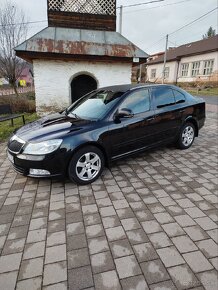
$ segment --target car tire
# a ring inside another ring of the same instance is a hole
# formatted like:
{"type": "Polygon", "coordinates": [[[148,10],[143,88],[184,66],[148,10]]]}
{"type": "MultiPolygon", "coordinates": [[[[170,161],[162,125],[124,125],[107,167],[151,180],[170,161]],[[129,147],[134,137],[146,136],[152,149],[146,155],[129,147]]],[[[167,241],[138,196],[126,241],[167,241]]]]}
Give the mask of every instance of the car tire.
{"type": "Polygon", "coordinates": [[[179,137],[177,143],[178,148],[182,149],[183,150],[187,149],[191,147],[194,141],[196,134],[196,129],[192,122],[188,122],[184,124],[180,131],[179,137]]]}
{"type": "Polygon", "coordinates": [[[70,180],[77,183],[77,184],[84,185],[89,184],[97,180],[102,173],[104,168],[105,162],[104,155],[101,150],[94,146],[87,146],[78,150],[73,156],[70,162],[68,169],[68,175],[70,180]]]}

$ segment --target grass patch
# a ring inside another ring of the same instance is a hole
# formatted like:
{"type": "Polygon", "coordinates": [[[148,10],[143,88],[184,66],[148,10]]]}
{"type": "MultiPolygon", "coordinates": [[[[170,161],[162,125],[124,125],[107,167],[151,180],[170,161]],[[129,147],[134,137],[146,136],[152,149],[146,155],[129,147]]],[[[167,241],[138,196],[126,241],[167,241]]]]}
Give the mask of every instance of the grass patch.
{"type": "Polygon", "coordinates": [[[206,96],[218,96],[218,88],[211,88],[199,90],[196,88],[197,89],[191,88],[186,88],[188,89],[184,89],[188,92],[193,95],[206,96]]]}
{"type": "MultiPolygon", "coordinates": [[[[2,122],[0,122],[0,142],[2,142],[6,141],[13,132],[14,130],[19,128],[23,126],[23,122],[21,117],[14,119],[14,125],[12,128],[11,124],[11,120],[6,121],[2,122]]],[[[34,121],[38,119],[40,119],[39,118],[36,113],[31,114],[29,113],[25,113],[25,118],[26,124],[34,121]]]]}

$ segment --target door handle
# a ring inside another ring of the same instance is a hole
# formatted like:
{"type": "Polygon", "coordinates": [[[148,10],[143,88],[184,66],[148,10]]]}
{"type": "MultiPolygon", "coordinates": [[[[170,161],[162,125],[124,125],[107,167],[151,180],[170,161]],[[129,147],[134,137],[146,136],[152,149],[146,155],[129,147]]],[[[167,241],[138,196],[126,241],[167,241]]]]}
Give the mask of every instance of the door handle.
{"type": "Polygon", "coordinates": [[[185,111],[185,109],[179,111],[180,113],[184,113],[185,111]]]}

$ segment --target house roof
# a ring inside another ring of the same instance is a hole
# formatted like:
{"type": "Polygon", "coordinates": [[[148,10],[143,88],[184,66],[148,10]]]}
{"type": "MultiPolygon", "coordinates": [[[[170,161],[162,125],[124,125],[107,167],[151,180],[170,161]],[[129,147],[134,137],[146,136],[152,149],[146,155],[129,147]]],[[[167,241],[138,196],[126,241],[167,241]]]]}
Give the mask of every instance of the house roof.
{"type": "MultiPolygon", "coordinates": [[[[202,54],[208,52],[217,51],[218,49],[218,35],[214,35],[216,36],[212,37],[198,41],[190,43],[180,46],[176,48],[170,48],[167,52],[167,61],[171,61],[178,60],[182,57],[187,56],[202,54]]],[[[148,62],[147,65],[162,63],[164,60],[164,54],[148,62]]]]}
{"type": "Polygon", "coordinates": [[[85,56],[96,56],[101,57],[105,56],[110,57],[126,58],[131,59],[135,57],[145,59],[149,56],[143,51],[128,40],[119,33],[114,31],[106,31],[90,30],[70,28],[51,27],[47,27],[26,41],[15,48],[17,55],[22,57],[22,54],[28,54],[31,60],[31,55],[42,54],[53,54],[54,58],[56,55],[85,56]]]}

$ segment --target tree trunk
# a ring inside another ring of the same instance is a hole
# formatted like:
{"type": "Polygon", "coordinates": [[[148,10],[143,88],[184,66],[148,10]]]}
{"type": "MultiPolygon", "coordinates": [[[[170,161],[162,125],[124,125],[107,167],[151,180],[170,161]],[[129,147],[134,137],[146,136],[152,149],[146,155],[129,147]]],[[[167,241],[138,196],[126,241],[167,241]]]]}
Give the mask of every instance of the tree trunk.
{"type": "Polygon", "coordinates": [[[17,88],[16,83],[17,82],[11,84],[12,88],[13,87],[16,97],[19,97],[19,94],[17,88]]]}

